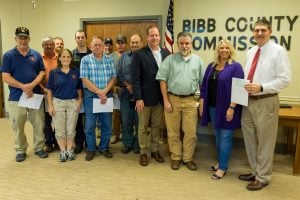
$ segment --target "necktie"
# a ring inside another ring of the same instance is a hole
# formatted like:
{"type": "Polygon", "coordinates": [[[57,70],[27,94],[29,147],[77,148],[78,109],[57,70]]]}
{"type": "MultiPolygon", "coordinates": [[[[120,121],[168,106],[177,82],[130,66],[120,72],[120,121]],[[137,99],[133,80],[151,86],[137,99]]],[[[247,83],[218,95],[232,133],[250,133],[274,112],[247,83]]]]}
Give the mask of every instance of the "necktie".
{"type": "Polygon", "coordinates": [[[259,58],[260,54],[260,49],[259,47],[256,53],[252,62],[251,66],[247,79],[251,81],[249,82],[252,82],[253,78],[256,68],[259,58]]]}

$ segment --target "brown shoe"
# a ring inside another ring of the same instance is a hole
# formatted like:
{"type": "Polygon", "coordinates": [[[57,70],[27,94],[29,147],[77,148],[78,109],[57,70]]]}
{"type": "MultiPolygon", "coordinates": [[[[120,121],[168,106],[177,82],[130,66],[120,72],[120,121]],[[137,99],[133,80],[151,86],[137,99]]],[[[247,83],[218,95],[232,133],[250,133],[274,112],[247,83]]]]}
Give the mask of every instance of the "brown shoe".
{"type": "Polygon", "coordinates": [[[46,145],[45,150],[47,153],[50,153],[54,151],[54,149],[52,145],[46,145]]]}
{"type": "Polygon", "coordinates": [[[148,164],[147,154],[141,154],[140,157],[140,161],[139,162],[141,166],[147,166],[148,164]]]}
{"type": "Polygon", "coordinates": [[[87,151],[86,154],[85,160],[88,161],[94,160],[93,159],[95,155],[95,152],[91,152],[87,151]]]}
{"type": "Polygon", "coordinates": [[[255,191],[260,190],[267,186],[268,184],[268,182],[264,183],[257,180],[256,180],[252,181],[252,182],[248,184],[247,189],[251,191],[255,191]]]}
{"type": "Polygon", "coordinates": [[[243,174],[239,175],[239,179],[243,181],[254,181],[255,180],[255,176],[251,173],[247,173],[249,174],[243,174]]]}
{"type": "Polygon", "coordinates": [[[188,169],[192,170],[193,171],[197,170],[197,168],[196,164],[192,161],[187,161],[189,162],[184,162],[184,163],[188,169]]]}
{"type": "Polygon", "coordinates": [[[153,158],[158,162],[163,163],[164,161],[163,157],[160,155],[159,151],[154,151],[156,152],[151,152],[151,157],[153,158]]]}
{"type": "Polygon", "coordinates": [[[118,143],[119,139],[119,135],[113,135],[111,139],[111,144],[115,144],[118,143]]]}
{"type": "Polygon", "coordinates": [[[171,169],[176,170],[178,170],[180,167],[181,161],[179,160],[171,160],[171,169]]]}

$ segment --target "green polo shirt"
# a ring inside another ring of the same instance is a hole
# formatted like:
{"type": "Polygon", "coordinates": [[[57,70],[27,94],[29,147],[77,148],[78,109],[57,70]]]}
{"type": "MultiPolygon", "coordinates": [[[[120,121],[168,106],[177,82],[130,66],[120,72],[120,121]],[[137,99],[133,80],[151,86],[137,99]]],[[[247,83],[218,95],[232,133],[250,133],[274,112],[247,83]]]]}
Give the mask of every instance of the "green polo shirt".
{"type": "Polygon", "coordinates": [[[180,53],[176,53],[167,57],[162,63],[157,73],[156,78],[158,80],[163,80],[167,82],[168,92],[180,95],[187,95],[195,93],[201,83],[204,73],[204,65],[202,60],[198,55],[192,54],[188,57],[184,59],[180,53]]]}

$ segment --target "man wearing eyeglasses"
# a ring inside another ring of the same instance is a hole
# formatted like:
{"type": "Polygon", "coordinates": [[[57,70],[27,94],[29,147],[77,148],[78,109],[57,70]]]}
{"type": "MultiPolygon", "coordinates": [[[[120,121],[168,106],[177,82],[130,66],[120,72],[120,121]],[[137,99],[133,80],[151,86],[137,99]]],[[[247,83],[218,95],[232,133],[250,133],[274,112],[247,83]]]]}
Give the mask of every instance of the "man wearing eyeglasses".
{"type": "Polygon", "coordinates": [[[249,94],[248,106],[243,107],[242,118],[242,129],[248,158],[252,171],[251,173],[239,175],[239,179],[245,181],[251,181],[247,186],[247,190],[254,191],[259,190],[267,186],[271,178],[274,152],[277,136],[279,109],[279,100],[278,93],[283,89],[288,86],[291,80],[291,66],[288,57],[287,52],[279,45],[270,40],[270,37],[272,33],[271,24],[266,19],[261,19],[255,23],[253,32],[254,38],[257,44],[247,52],[247,59],[245,67],[245,77],[251,82],[245,85],[245,89],[249,94]]]}

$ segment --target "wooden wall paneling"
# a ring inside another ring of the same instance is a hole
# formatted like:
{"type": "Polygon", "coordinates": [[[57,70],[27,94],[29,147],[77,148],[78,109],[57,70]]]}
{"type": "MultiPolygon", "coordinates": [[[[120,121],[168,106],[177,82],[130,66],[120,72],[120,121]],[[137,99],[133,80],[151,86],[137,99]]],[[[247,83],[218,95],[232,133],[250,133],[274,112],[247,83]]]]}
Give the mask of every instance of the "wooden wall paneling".
{"type": "Polygon", "coordinates": [[[86,25],[85,29],[87,36],[87,43],[89,47],[91,40],[94,35],[98,35],[102,37],[104,34],[104,24],[102,23],[91,23],[86,25]]]}
{"type": "MultiPolygon", "coordinates": [[[[119,19],[121,20],[104,20],[85,22],[83,24],[84,30],[86,31],[87,35],[87,41],[89,46],[91,39],[93,35],[98,35],[104,38],[106,37],[110,37],[113,39],[114,43],[116,43],[115,39],[118,34],[122,34],[126,36],[127,38],[127,49],[130,49],[129,44],[131,35],[138,33],[142,36],[143,44],[147,44],[147,35],[146,31],[149,26],[154,25],[158,26],[159,28],[159,21],[154,19],[155,20],[135,19],[123,19],[125,20],[119,19]]],[[[115,51],[115,44],[114,48],[115,51]]]]}
{"type": "Polygon", "coordinates": [[[114,52],[116,50],[115,46],[116,42],[116,38],[119,33],[120,35],[120,31],[121,23],[119,22],[107,22],[109,23],[104,23],[104,33],[103,38],[108,37],[109,37],[113,40],[114,46],[113,44],[114,48],[114,52]]]}
{"type": "Polygon", "coordinates": [[[140,21],[139,26],[139,32],[142,37],[143,41],[143,44],[146,45],[147,43],[147,28],[150,26],[154,25],[158,26],[158,22],[157,21],[153,21],[152,20],[148,21],[140,21]]]}
{"type": "Polygon", "coordinates": [[[129,46],[130,41],[130,37],[134,34],[139,33],[139,21],[133,21],[131,22],[125,22],[121,23],[120,29],[120,33],[126,36],[127,38],[127,50],[131,49],[130,48],[130,44],[129,46]]]}

